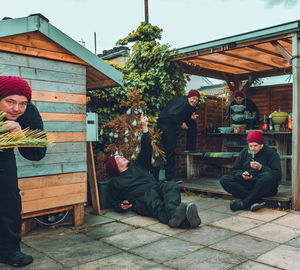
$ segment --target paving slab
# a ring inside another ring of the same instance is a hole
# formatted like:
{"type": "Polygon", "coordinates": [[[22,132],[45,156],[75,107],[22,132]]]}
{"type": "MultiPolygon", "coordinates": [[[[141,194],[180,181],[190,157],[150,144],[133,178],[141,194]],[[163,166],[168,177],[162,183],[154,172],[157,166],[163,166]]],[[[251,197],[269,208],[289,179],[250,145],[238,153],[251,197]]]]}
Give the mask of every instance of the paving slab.
{"type": "Polygon", "coordinates": [[[231,270],[278,270],[277,266],[276,268],[265,264],[259,263],[254,261],[248,260],[248,261],[241,264],[237,266],[230,269],[231,270]]]}
{"type": "Polygon", "coordinates": [[[122,222],[133,225],[138,227],[142,227],[158,223],[160,222],[156,219],[149,217],[144,216],[140,216],[136,215],[138,216],[134,216],[124,219],[122,219],[122,222]]]}
{"type": "Polygon", "coordinates": [[[268,208],[263,208],[259,210],[254,212],[250,211],[244,211],[238,214],[240,216],[241,216],[258,220],[266,222],[272,221],[288,214],[288,212],[275,210],[268,208]]]}
{"type": "Polygon", "coordinates": [[[116,235],[110,237],[102,238],[101,240],[113,245],[119,248],[126,250],[138,247],[167,237],[167,236],[158,233],[152,232],[141,228],[132,231],[126,232],[116,235]]]}
{"type": "Polygon", "coordinates": [[[82,263],[91,261],[119,253],[120,250],[99,241],[96,241],[82,234],[79,234],[74,232],[74,233],[59,234],[55,234],[49,235],[45,237],[28,239],[23,240],[27,246],[29,246],[43,253],[54,260],[61,263],[65,266],[71,267],[82,263]]]}
{"type": "Polygon", "coordinates": [[[242,212],[238,211],[232,211],[230,208],[230,201],[228,200],[223,200],[223,203],[216,205],[218,206],[211,207],[208,209],[215,211],[230,215],[237,215],[242,212]]]}
{"type": "Polygon", "coordinates": [[[208,210],[198,210],[199,217],[201,218],[202,224],[209,224],[216,221],[232,216],[230,215],[219,212],[214,211],[210,209],[206,209],[208,210]]]}
{"type": "Polygon", "coordinates": [[[262,224],[264,222],[253,219],[243,217],[239,216],[232,216],[212,223],[212,225],[234,231],[239,232],[244,232],[252,228],[254,228],[262,224]]]}
{"type": "Polygon", "coordinates": [[[289,227],[276,224],[272,223],[268,223],[262,225],[258,227],[245,232],[245,234],[253,236],[272,241],[280,243],[283,243],[288,241],[300,235],[300,230],[294,229],[289,227]]]}
{"type": "MultiPolygon", "coordinates": [[[[82,264],[72,268],[72,270],[119,270],[123,269],[134,270],[155,269],[155,267],[160,267],[156,265],[158,264],[150,261],[135,255],[127,253],[121,253],[123,254],[118,254],[113,256],[107,257],[100,260],[95,261],[84,264],[82,264]]],[[[159,269],[164,269],[162,268],[156,268],[159,269]]]]}
{"type": "Polygon", "coordinates": [[[170,236],[177,235],[175,234],[181,233],[187,231],[187,229],[176,228],[172,228],[165,224],[161,223],[156,223],[158,224],[154,224],[144,227],[145,228],[148,230],[149,230],[170,236]]]}
{"type": "Polygon", "coordinates": [[[201,197],[200,195],[196,195],[190,194],[192,195],[187,195],[184,193],[182,193],[181,196],[181,201],[187,203],[193,202],[202,198],[201,197]]]}
{"type": "Polygon", "coordinates": [[[122,223],[118,222],[115,222],[107,224],[103,224],[96,226],[87,228],[86,227],[84,231],[81,231],[81,232],[90,237],[97,240],[105,237],[109,237],[124,232],[132,230],[136,229],[135,228],[129,225],[122,223]]]}
{"type": "Polygon", "coordinates": [[[287,245],[289,245],[300,248],[300,236],[296,237],[293,239],[285,243],[287,245]]]}
{"type": "Polygon", "coordinates": [[[154,261],[159,263],[168,261],[169,260],[177,258],[197,250],[204,247],[203,246],[189,242],[178,239],[171,238],[167,238],[144,246],[142,247],[131,250],[134,253],[140,256],[154,261]]]}
{"type": "Polygon", "coordinates": [[[209,245],[219,242],[223,240],[231,237],[237,234],[237,233],[227,230],[210,226],[201,225],[201,226],[195,229],[189,230],[183,233],[177,234],[176,237],[184,240],[189,241],[194,243],[208,246],[209,245]]]}
{"type": "Polygon", "coordinates": [[[201,269],[206,270],[204,269],[213,270],[224,270],[232,268],[234,266],[239,264],[246,260],[240,256],[235,256],[207,248],[203,248],[198,251],[189,254],[179,258],[164,263],[165,265],[169,265],[179,270],[197,270],[201,269]]]}
{"type": "Polygon", "coordinates": [[[215,244],[210,246],[211,247],[216,249],[219,250],[228,252],[232,254],[236,254],[248,258],[254,258],[278,246],[280,244],[273,242],[245,235],[237,235],[227,239],[219,242],[215,244]]]}
{"type": "Polygon", "coordinates": [[[116,220],[120,220],[125,219],[129,217],[135,216],[138,215],[134,212],[130,210],[126,211],[127,212],[122,212],[122,213],[114,211],[113,209],[109,209],[109,210],[105,212],[102,216],[116,220]]]}
{"type": "Polygon", "coordinates": [[[293,270],[300,269],[300,248],[293,247],[284,245],[281,245],[263,255],[262,255],[257,258],[257,261],[283,269],[288,270],[293,270]]]}
{"type": "Polygon", "coordinates": [[[224,201],[219,199],[213,198],[208,198],[202,199],[204,198],[199,198],[199,199],[192,202],[192,203],[196,204],[198,210],[202,210],[209,209],[213,207],[219,206],[224,204],[224,201]]]}
{"type": "Polygon", "coordinates": [[[84,220],[84,222],[82,226],[79,227],[88,226],[92,226],[101,224],[110,223],[114,221],[113,219],[100,215],[101,216],[97,215],[88,213],[85,213],[84,220]]]}
{"type": "Polygon", "coordinates": [[[278,220],[274,220],[274,223],[279,224],[281,225],[291,227],[300,230],[300,215],[298,214],[288,213],[288,214],[282,217],[277,219],[278,220]]]}

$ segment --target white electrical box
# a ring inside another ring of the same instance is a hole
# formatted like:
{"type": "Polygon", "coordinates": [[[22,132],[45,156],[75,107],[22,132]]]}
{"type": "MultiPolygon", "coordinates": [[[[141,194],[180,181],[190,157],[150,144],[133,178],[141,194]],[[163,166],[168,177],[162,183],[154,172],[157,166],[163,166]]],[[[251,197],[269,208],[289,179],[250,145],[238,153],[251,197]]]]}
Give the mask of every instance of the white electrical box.
{"type": "Polygon", "coordinates": [[[98,114],[96,113],[92,113],[88,112],[90,113],[86,113],[86,117],[87,135],[87,141],[91,141],[94,142],[99,140],[98,133],[98,114]]]}

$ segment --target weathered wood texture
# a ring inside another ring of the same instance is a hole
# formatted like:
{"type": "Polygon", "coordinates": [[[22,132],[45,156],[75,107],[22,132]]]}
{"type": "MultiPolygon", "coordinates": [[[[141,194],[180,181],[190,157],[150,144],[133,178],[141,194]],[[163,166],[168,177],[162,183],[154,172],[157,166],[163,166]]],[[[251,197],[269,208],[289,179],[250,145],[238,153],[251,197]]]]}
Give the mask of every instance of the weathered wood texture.
{"type": "MultiPolygon", "coordinates": [[[[0,52],[0,59],[1,75],[20,76],[28,82],[33,91],[32,100],[39,110],[44,122],[44,129],[55,137],[55,146],[48,148],[45,158],[37,162],[24,159],[15,148],[20,188],[22,199],[22,213],[27,215],[26,218],[30,217],[30,214],[35,215],[41,214],[48,209],[54,209],[72,205],[79,205],[74,211],[74,222],[79,225],[83,220],[81,208],[86,199],[87,189],[86,130],[86,68],[80,60],[54,45],[48,43],[47,39],[35,40],[30,36],[26,36],[32,44],[26,47],[26,51],[29,56],[0,52]],[[44,57],[47,52],[52,55],[56,54],[58,60],[68,61],[73,63],[60,62],[31,56],[40,56],[44,57]],[[42,50],[36,50],[37,46],[42,46],[42,50]]],[[[1,38],[0,49],[9,42],[9,37],[6,43],[1,38]]],[[[22,44],[11,48],[25,48],[22,44]]],[[[12,36],[12,41],[17,42],[12,36]]]]}

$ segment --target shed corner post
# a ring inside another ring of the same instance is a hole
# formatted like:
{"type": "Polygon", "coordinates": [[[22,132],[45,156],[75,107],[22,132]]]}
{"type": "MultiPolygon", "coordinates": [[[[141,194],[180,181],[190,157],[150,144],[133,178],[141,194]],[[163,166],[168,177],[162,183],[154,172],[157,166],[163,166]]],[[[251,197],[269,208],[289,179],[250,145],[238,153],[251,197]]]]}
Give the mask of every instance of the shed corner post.
{"type": "Polygon", "coordinates": [[[300,134],[299,124],[300,104],[300,93],[299,95],[300,87],[300,40],[297,33],[292,36],[292,62],[293,84],[293,121],[292,144],[292,150],[293,148],[292,156],[292,207],[295,211],[300,208],[300,173],[299,166],[300,146],[299,142],[300,134]]]}

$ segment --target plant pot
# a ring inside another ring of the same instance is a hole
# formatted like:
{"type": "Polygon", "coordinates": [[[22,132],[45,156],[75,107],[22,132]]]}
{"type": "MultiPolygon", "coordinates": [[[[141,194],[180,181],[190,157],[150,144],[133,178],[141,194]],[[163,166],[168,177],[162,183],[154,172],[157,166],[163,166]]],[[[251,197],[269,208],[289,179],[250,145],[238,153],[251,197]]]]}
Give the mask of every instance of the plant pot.
{"type": "Polygon", "coordinates": [[[99,196],[100,208],[103,209],[111,208],[112,206],[110,202],[109,195],[109,185],[110,181],[99,181],[97,182],[98,186],[98,192],[99,196]]]}

